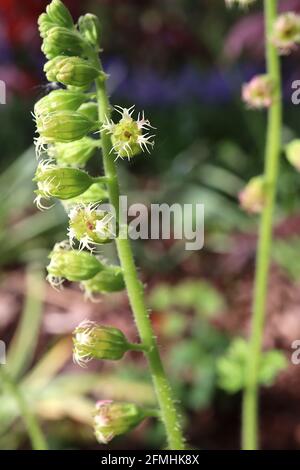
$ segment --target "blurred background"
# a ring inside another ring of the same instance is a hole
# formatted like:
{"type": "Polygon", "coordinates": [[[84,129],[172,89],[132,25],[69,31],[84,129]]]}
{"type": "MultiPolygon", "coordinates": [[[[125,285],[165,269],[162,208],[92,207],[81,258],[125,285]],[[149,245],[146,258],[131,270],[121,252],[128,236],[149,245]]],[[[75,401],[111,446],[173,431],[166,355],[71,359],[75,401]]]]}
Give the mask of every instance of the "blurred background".
{"type": "MultiPolygon", "coordinates": [[[[237,195],[249,178],[262,172],[266,117],[264,112],[247,111],[239,98],[242,83],[264,69],[263,21],[260,2],[246,12],[226,8],[222,0],[73,0],[66,2],[75,18],[86,12],[97,13],[103,25],[103,62],[110,76],[109,85],[112,102],[124,106],[136,104],[138,110],[143,110],[157,129],[156,145],[150,157],[143,155],[128,162],[119,162],[122,191],[133,202],[205,203],[205,248],[197,252],[185,251],[183,243],[176,240],[135,242],[134,247],[140,274],[147,287],[147,298],[167,369],[181,403],[189,443],[197,449],[239,449],[241,394],[232,386],[224,386],[218,377],[218,364],[234,340],[249,334],[256,237],[258,219],[240,211],[237,195]]],[[[95,400],[107,398],[151,404],[155,401],[145,362],[136,353],[128,354],[121,363],[94,363],[86,370],[81,370],[71,362],[71,333],[81,320],[88,318],[121,328],[133,341],[137,338],[125,293],[105,295],[97,305],[85,300],[77,286],[67,285],[62,294],[52,289],[44,282],[48,254],[54,243],[65,238],[66,216],[59,204],[45,213],[38,212],[33,205],[33,175],[36,165],[33,146],[34,125],[31,113],[34,103],[49,91],[42,69],[44,63],[36,21],[48,2],[43,0],[0,0],[0,79],[6,83],[6,104],[0,104],[0,140],[1,144],[0,175],[0,339],[7,344],[7,367],[41,424],[51,449],[99,449],[93,435],[91,415],[95,400]]],[[[300,366],[291,364],[292,342],[300,338],[300,177],[282,156],[264,349],[279,349],[286,358],[286,367],[271,384],[261,390],[261,428],[263,449],[300,449],[300,366]]],[[[0,449],[25,449],[31,447],[16,402],[0,383],[0,449]]],[[[299,135],[299,110],[291,101],[291,82],[300,78],[300,49],[283,59],[285,112],[284,143],[299,135]]],[[[162,428],[156,422],[147,422],[137,430],[112,442],[109,449],[157,449],[164,445],[162,428]]],[[[300,11],[300,0],[280,1],[282,10],[300,11]]]]}

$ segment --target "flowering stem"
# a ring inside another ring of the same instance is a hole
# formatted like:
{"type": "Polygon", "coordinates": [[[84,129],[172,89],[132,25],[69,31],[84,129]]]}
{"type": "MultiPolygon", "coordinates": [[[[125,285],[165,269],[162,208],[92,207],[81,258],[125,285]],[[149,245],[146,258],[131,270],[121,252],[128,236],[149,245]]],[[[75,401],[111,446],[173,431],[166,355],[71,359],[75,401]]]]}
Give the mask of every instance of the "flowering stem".
{"type": "MultiPolygon", "coordinates": [[[[116,239],[116,243],[121,266],[123,270],[126,287],[131,307],[143,346],[146,348],[144,352],[148,360],[151,373],[160,409],[160,415],[164,424],[167,436],[169,448],[175,450],[180,450],[184,449],[184,442],[179,417],[175,405],[172,391],[165,373],[160,356],[157,343],[151,323],[145,301],[143,284],[139,280],[129,239],[121,237],[116,239]]],[[[105,174],[109,179],[108,188],[110,203],[114,206],[117,215],[119,211],[119,199],[120,193],[116,167],[114,161],[114,157],[110,154],[112,147],[111,139],[107,132],[101,131],[102,149],[105,174]]],[[[104,122],[106,118],[110,118],[110,106],[106,88],[105,81],[97,79],[96,82],[97,96],[99,109],[99,118],[100,122],[104,122]]],[[[102,71],[102,66],[99,60],[99,65],[102,71]]]]}
{"type": "Polygon", "coordinates": [[[5,371],[5,365],[0,368],[0,375],[3,381],[4,385],[10,394],[13,395],[19,407],[20,414],[21,414],[27,429],[28,433],[32,446],[33,450],[47,450],[47,444],[40,427],[39,424],[34,415],[30,410],[21,390],[16,384],[7,371],[5,371]]]}
{"type": "Polygon", "coordinates": [[[272,44],[270,40],[273,25],[277,15],[277,0],[264,0],[266,49],[267,63],[267,72],[273,82],[274,90],[274,97],[272,105],[269,110],[265,160],[264,180],[265,184],[265,203],[260,223],[258,248],[257,252],[252,324],[252,329],[249,348],[248,366],[243,401],[242,445],[244,450],[254,450],[258,448],[258,378],[265,318],[267,290],[269,274],[272,237],[272,226],[279,166],[279,160],[281,144],[281,123],[282,119],[280,62],[277,50],[272,44]]]}

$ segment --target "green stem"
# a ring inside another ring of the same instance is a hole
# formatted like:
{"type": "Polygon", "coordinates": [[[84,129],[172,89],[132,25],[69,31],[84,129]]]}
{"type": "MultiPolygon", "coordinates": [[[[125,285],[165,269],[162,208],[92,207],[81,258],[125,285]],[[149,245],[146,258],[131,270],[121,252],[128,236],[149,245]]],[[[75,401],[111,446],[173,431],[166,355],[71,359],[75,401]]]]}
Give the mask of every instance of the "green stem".
{"type": "MultiPolygon", "coordinates": [[[[123,270],[126,287],[130,303],[141,340],[146,349],[144,352],[148,360],[151,373],[161,413],[161,417],[165,427],[168,440],[169,449],[178,450],[184,449],[184,441],[181,429],[180,420],[176,409],[172,392],[161,361],[157,343],[149,317],[149,313],[146,306],[144,295],[144,288],[138,277],[129,238],[116,238],[116,243],[121,266],[123,270]]],[[[112,144],[110,136],[105,132],[101,132],[102,149],[105,173],[109,180],[108,188],[110,203],[114,206],[117,215],[119,212],[119,199],[120,193],[116,167],[114,161],[114,157],[111,153],[112,144]]],[[[110,106],[106,89],[105,81],[97,79],[96,83],[99,111],[99,122],[104,122],[105,118],[110,118],[110,106]]],[[[101,62],[99,64],[102,70],[101,62]]]]}
{"type": "Polygon", "coordinates": [[[242,424],[242,442],[244,450],[254,450],[259,447],[258,428],[258,395],[259,387],[258,380],[264,328],[271,252],[273,216],[279,167],[279,161],[281,145],[281,125],[282,119],[280,62],[277,50],[272,44],[270,40],[273,25],[277,15],[277,0],[264,0],[266,46],[267,64],[267,72],[274,84],[274,98],[273,103],[269,110],[265,160],[265,170],[264,174],[265,186],[265,205],[261,216],[256,264],[256,273],[255,277],[253,311],[251,336],[249,344],[249,353],[246,383],[243,400],[242,424]]]}
{"type": "Polygon", "coordinates": [[[128,346],[129,350],[133,351],[142,352],[147,352],[147,347],[144,345],[140,343],[128,343],[128,346]]]}
{"type": "Polygon", "coordinates": [[[3,385],[5,386],[9,393],[13,395],[19,407],[20,413],[21,414],[27,429],[29,437],[31,441],[32,447],[35,450],[47,450],[47,444],[44,437],[38,422],[33,414],[30,410],[21,390],[16,384],[9,374],[5,369],[6,366],[0,366],[0,375],[3,381],[3,385]]]}

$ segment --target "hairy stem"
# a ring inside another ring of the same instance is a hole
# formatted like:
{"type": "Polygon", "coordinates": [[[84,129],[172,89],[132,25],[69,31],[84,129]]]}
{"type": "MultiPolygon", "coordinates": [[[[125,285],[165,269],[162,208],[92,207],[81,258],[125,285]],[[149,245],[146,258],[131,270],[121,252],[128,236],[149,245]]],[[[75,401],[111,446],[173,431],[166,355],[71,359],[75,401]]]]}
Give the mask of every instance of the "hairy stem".
{"type": "Polygon", "coordinates": [[[264,0],[265,28],[265,33],[267,64],[267,72],[272,80],[274,87],[274,98],[273,103],[269,110],[265,160],[265,168],[264,175],[266,195],[265,204],[262,214],[260,224],[255,276],[253,310],[251,338],[250,336],[248,365],[246,383],[243,400],[243,407],[242,444],[244,450],[255,450],[259,447],[258,410],[258,394],[259,388],[258,379],[264,327],[270,263],[273,217],[279,166],[279,160],[281,145],[282,106],[281,101],[281,77],[279,57],[276,48],[272,45],[270,38],[274,21],[277,15],[277,0],[264,0]]]}
{"type": "MultiPolygon", "coordinates": [[[[184,441],[181,429],[180,420],[176,409],[172,392],[161,361],[157,343],[149,317],[144,296],[144,288],[138,277],[130,242],[128,238],[118,237],[116,243],[119,257],[124,276],[127,292],[132,310],[142,343],[146,349],[144,353],[148,360],[151,373],[160,409],[161,418],[164,424],[168,441],[169,449],[178,450],[184,449],[184,441]]],[[[108,189],[110,201],[118,215],[119,209],[119,199],[120,193],[116,167],[114,161],[114,156],[110,153],[112,146],[110,136],[105,132],[101,132],[102,147],[105,175],[109,178],[108,189]]],[[[110,118],[110,106],[105,84],[105,81],[97,80],[96,84],[99,109],[99,118],[100,122],[104,122],[105,118],[110,118]]],[[[99,66],[102,68],[100,61],[99,66]]]]}

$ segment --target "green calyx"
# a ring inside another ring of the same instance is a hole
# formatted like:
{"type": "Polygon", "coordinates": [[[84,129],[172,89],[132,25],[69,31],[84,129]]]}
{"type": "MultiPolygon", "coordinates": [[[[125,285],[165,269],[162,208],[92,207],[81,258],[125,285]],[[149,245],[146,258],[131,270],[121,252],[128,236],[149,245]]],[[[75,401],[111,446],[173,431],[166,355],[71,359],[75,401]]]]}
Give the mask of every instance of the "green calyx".
{"type": "Polygon", "coordinates": [[[78,196],[86,191],[94,182],[94,178],[87,173],[81,170],[73,168],[64,168],[58,167],[50,163],[46,164],[40,164],[35,174],[34,181],[37,182],[38,189],[35,191],[38,198],[38,202],[43,198],[48,199],[53,197],[63,200],[78,196]]]}
{"type": "Polygon", "coordinates": [[[117,266],[107,266],[104,270],[100,272],[93,278],[87,281],[82,282],[82,286],[84,290],[88,297],[92,298],[98,294],[108,293],[122,291],[125,287],[123,272],[121,268],[117,266]]]}
{"type": "Polygon", "coordinates": [[[65,205],[68,207],[72,207],[75,205],[83,204],[84,205],[91,203],[99,203],[107,200],[108,198],[108,194],[107,190],[102,183],[94,183],[83,193],[80,195],[74,198],[65,201],[65,205]]]}
{"type": "Polygon", "coordinates": [[[63,143],[70,142],[81,139],[96,128],[96,122],[93,122],[84,115],[78,112],[70,111],[57,111],[45,115],[37,116],[36,119],[37,131],[45,142],[46,143],[54,143],[59,142],[63,143]]]}
{"type": "Polygon", "coordinates": [[[46,63],[44,69],[48,80],[53,81],[60,82],[64,84],[79,87],[84,87],[88,85],[99,76],[100,71],[87,60],[76,56],[68,57],[58,56],[46,63]]]}
{"type": "Polygon", "coordinates": [[[101,30],[101,26],[98,17],[89,13],[84,15],[79,18],[78,23],[79,30],[83,37],[93,46],[99,46],[100,44],[101,30]]]}
{"type": "Polygon", "coordinates": [[[48,153],[49,157],[54,158],[59,166],[84,167],[88,161],[92,158],[98,148],[101,147],[101,141],[93,139],[90,137],[84,137],[81,139],[66,143],[56,143],[48,147],[48,153]]]}
{"type": "Polygon", "coordinates": [[[90,321],[84,321],[77,327],[73,333],[73,355],[74,361],[83,366],[92,359],[105,360],[120,360],[131,347],[122,331],[116,328],[108,326],[102,326],[90,321]]]}
{"type": "Polygon", "coordinates": [[[100,261],[93,255],[85,251],[73,250],[63,243],[55,245],[53,251],[49,254],[50,262],[47,267],[48,275],[48,280],[54,287],[61,284],[64,279],[75,282],[86,280],[95,276],[103,267],[100,261]]]}
{"type": "Polygon", "coordinates": [[[131,403],[119,403],[108,400],[104,400],[96,403],[96,410],[94,416],[94,427],[95,435],[99,443],[106,444],[108,443],[117,436],[127,433],[143,421],[148,414],[140,407],[131,403]]]}
{"type": "Polygon", "coordinates": [[[64,27],[57,26],[50,29],[47,34],[43,41],[42,50],[48,59],[52,59],[58,56],[64,55],[69,56],[80,56],[86,53],[88,44],[81,36],[77,31],[70,30],[64,27]]]}
{"type": "Polygon", "coordinates": [[[34,113],[36,117],[54,112],[61,111],[76,111],[86,100],[86,96],[82,93],[75,92],[67,90],[60,89],[52,91],[47,95],[42,98],[35,104],[34,109],[34,113]]]}
{"type": "Polygon", "coordinates": [[[46,10],[46,14],[49,18],[49,20],[53,22],[55,25],[64,27],[69,28],[73,28],[74,26],[73,19],[67,7],[59,0],[52,0],[52,2],[47,6],[46,10]]]}

